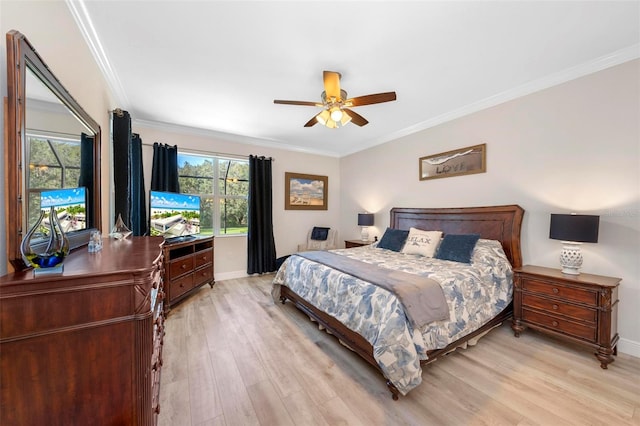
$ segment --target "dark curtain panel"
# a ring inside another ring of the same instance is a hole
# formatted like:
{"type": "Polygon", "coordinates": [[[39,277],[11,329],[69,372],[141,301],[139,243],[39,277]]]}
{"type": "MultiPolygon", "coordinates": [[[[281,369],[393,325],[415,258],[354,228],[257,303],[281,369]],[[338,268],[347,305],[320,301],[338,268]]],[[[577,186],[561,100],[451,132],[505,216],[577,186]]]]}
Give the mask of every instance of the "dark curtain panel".
{"type": "Polygon", "coordinates": [[[144,181],[144,177],[142,153],[142,140],[138,134],[132,134],[131,146],[130,151],[132,174],[135,178],[131,182],[132,187],[131,196],[131,219],[133,235],[148,235],[148,227],[146,201],[146,195],[144,181]]]}
{"type": "MultiPolygon", "coordinates": [[[[85,187],[86,189],[87,199],[92,199],[94,187],[94,178],[93,174],[94,168],[94,138],[89,136],[85,133],[81,133],[80,150],[80,175],[78,181],[78,187],[85,187]]],[[[97,227],[101,224],[94,224],[93,221],[94,216],[93,213],[95,206],[91,203],[86,203],[87,209],[86,213],[87,227],[97,227]]]]}
{"type": "Polygon", "coordinates": [[[248,232],[248,261],[247,270],[248,274],[272,272],[276,270],[276,253],[273,232],[272,189],[272,169],[271,158],[251,156],[249,158],[248,232]]]}
{"type": "Polygon", "coordinates": [[[177,146],[171,146],[164,144],[160,144],[156,142],[153,146],[153,162],[152,171],[151,190],[171,192],[180,192],[179,188],[178,171],[178,164],[177,159],[178,151],[177,146]]]}
{"type": "Polygon", "coordinates": [[[131,132],[131,119],[128,112],[119,110],[113,114],[113,132],[114,176],[115,204],[115,220],[119,214],[126,225],[136,237],[147,234],[148,228],[146,213],[143,167],[141,149],[141,141],[138,135],[131,132]]]}

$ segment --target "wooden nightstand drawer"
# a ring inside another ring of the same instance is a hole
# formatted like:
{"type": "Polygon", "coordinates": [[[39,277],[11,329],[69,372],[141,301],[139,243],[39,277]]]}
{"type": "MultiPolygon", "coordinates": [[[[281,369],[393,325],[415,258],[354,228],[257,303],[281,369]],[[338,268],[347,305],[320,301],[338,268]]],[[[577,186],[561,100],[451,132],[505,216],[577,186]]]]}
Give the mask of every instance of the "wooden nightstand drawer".
{"type": "Polygon", "coordinates": [[[560,302],[556,300],[550,299],[529,294],[523,294],[522,299],[522,303],[523,307],[530,307],[545,311],[554,314],[559,314],[580,320],[587,321],[595,324],[597,318],[597,314],[596,310],[567,303],[560,302]]]}
{"type": "Polygon", "coordinates": [[[536,324],[544,327],[548,329],[553,330],[567,334],[590,341],[594,341],[596,338],[596,328],[588,325],[575,323],[555,316],[549,315],[523,308],[523,320],[532,324],[536,324]]]}
{"type": "Polygon", "coordinates": [[[534,280],[530,279],[522,279],[522,289],[526,291],[549,295],[568,301],[574,301],[588,304],[591,306],[597,306],[597,298],[598,294],[594,291],[590,291],[587,289],[581,289],[572,287],[564,286],[560,284],[534,280]]]}
{"type": "Polygon", "coordinates": [[[360,247],[372,244],[374,241],[354,240],[345,240],[345,248],[351,248],[360,247]]]}

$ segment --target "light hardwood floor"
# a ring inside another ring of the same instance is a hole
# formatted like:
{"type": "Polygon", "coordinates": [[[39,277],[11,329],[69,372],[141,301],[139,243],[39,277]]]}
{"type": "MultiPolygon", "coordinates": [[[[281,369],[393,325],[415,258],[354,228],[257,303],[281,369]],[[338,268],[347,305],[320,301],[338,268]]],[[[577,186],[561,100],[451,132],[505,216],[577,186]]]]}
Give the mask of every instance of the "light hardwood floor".
{"type": "Polygon", "coordinates": [[[602,370],[589,348],[568,344],[528,330],[516,339],[507,323],[487,334],[476,346],[456,352],[423,368],[423,383],[398,401],[393,402],[380,373],[324,332],[288,302],[284,305],[271,301],[271,275],[217,282],[213,289],[206,286],[171,311],[166,321],[160,399],[159,425],[472,425],[640,425],[640,359],[620,354],[607,370],[602,370]]]}

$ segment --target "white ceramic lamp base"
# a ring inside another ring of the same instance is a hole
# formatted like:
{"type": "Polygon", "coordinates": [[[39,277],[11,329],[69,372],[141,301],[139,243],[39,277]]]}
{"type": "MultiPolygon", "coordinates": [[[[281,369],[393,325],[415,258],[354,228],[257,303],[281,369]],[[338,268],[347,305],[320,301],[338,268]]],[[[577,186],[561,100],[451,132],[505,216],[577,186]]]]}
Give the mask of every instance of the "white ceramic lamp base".
{"type": "Polygon", "coordinates": [[[365,241],[369,241],[369,236],[368,227],[364,226],[363,225],[361,232],[361,240],[365,241]]]}
{"type": "Polygon", "coordinates": [[[583,263],[583,259],[580,248],[580,243],[570,242],[563,242],[563,249],[560,256],[560,263],[562,267],[562,273],[566,274],[575,275],[579,275],[579,270],[583,263]]]}

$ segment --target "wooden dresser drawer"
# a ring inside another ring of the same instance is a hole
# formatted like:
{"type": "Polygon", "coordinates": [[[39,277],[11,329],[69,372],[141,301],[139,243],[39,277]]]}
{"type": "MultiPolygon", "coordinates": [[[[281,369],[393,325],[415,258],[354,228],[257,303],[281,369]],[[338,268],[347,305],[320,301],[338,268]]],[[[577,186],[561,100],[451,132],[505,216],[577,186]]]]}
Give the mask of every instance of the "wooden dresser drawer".
{"type": "Polygon", "coordinates": [[[580,320],[587,321],[595,325],[597,318],[597,313],[596,309],[589,308],[566,303],[551,299],[528,294],[523,294],[522,299],[522,303],[523,307],[531,307],[548,312],[552,314],[559,314],[580,320]]]}
{"type": "Polygon", "coordinates": [[[171,280],[179,276],[192,271],[194,268],[194,261],[193,256],[188,256],[186,257],[178,258],[170,263],[170,274],[171,280]]]}
{"type": "Polygon", "coordinates": [[[549,295],[568,301],[574,301],[588,304],[591,306],[597,306],[597,292],[573,287],[565,286],[558,283],[552,283],[530,279],[523,279],[522,284],[522,289],[526,291],[549,295]]]}
{"type": "Polygon", "coordinates": [[[171,290],[170,288],[171,299],[174,299],[178,297],[193,288],[193,274],[189,274],[178,279],[171,281],[170,284],[171,290]]]}
{"type": "Polygon", "coordinates": [[[548,329],[557,331],[566,334],[590,341],[595,341],[596,337],[596,328],[585,324],[580,324],[552,315],[548,315],[523,308],[522,312],[523,316],[523,320],[531,324],[536,324],[544,327],[548,329]]]}
{"type": "Polygon", "coordinates": [[[199,252],[195,254],[195,268],[198,268],[204,265],[212,263],[213,257],[213,250],[211,249],[199,252]]]}
{"type": "Polygon", "coordinates": [[[195,271],[193,279],[194,281],[194,286],[197,286],[205,282],[211,281],[213,278],[213,266],[209,265],[201,269],[195,271]]]}

